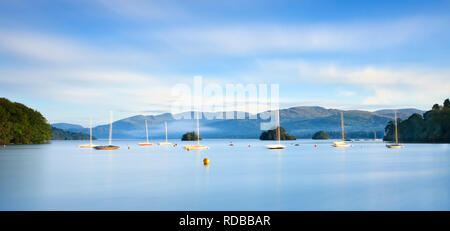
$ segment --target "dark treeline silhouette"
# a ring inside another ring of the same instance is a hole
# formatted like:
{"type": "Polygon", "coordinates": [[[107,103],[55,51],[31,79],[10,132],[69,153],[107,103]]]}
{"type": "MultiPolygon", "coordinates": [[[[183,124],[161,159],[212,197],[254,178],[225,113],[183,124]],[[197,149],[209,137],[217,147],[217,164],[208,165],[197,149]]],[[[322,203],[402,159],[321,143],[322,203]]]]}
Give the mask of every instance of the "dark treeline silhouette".
{"type": "MultiPolygon", "coordinates": [[[[260,140],[278,140],[277,127],[273,129],[263,132],[260,137],[260,140]]],[[[285,129],[284,128],[280,126],[280,140],[296,140],[296,137],[291,135],[287,134],[285,129]]]]}
{"type": "MultiPolygon", "coordinates": [[[[82,133],[67,131],[65,131],[61,129],[53,127],[51,127],[52,132],[51,137],[52,140],[89,140],[91,135],[82,133]]],[[[92,139],[94,140],[97,138],[93,136],[92,139]]]]}
{"type": "MultiPolygon", "coordinates": [[[[374,134],[374,131],[352,131],[350,132],[345,132],[345,138],[352,139],[374,139],[376,134],[376,139],[382,139],[384,135],[384,131],[376,131],[374,134]]],[[[329,137],[329,139],[341,139],[342,134],[341,131],[324,131],[329,137]]],[[[314,134],[305,134],[298,138],[310,139],[310,138],[314,137],[314,134]]]]}
{"type": "Polygon", "coordinates": [[[51,137],[51,127],[45,118],[37,111],[17,102],[12,102],[5,98],[0,98],[0,144],[36,144],[49,142],[51,137]]]}
{"type": "Polygon", "coordinates": [[[330,139],[330,137],[326,132],[322,131],[319,131],[315,133],[312,137],[312,139],[330,139]]]}
{"type": "MultiPolygon", "coordinates": [[[[198,135],[193,131],[191,132],[190,132],[183,134],[182,139],[182,141],[197,141],[198,139],[198,135]]],[[[200,139],[201,141],[201,138],[200,139]]]]}
{"type": "MultiPolygon", "coordinates": [[[[398,136],[399,142],[416,142],[439,143],[450,143],[450,100],[447,98],[442,106],[437,104],[433,105],[432,110],[426,112],[422,115],[415,113],[405,120],[397,119],[398,126],[398,136]]],[[[384,141],[394,141],[395,126],[393,121],[390,121],[385,128],[385,134],[384,141]]]]}

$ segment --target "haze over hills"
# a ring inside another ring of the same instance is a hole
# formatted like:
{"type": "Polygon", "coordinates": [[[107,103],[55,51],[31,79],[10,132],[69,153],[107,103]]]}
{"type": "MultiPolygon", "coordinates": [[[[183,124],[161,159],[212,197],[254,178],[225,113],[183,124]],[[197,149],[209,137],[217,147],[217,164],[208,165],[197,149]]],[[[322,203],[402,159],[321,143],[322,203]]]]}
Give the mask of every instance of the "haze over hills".
{"type": "Polygon", "coordinates": [[[399,110],[390,109],[378,110],[374,112],[381,115],[389,116],[390,117],[394,117],[394,114],[396,110],[397,112],[397,116],[403,120],[407,119],[409,116],[415,113],[423,115],[422,114],[425,112],[420,110],[412,108],[407,108],[409,109],[397,109],[399,110]]]}
{"type": "Polygon", "coordinates": [[[57,128],[65,130],[74,129],[82,129],[84,128],[80,125],[67,123],[56,123],[52,124],[52,126],[57,128]]]}
{"type": "MultiPolygon", "coordinates": [[[[140,115],[134,116],[113,122],[113,138],[141,138],[145,137],[145,118],[149,123],[149,129],[150,137],[154,139],[164,138],[164,121],[167,121],[169,138],[174,138],[179,139],[185,132],[196,130],[196,122],[194,119],[194,112],[187,112],[173,115],[169,113],[148,116],[140,115]],[[192,119],[184,119],[182,117],[190,114],[192,119]]],[[[261,133],[260,126],[260,122],[266,122],[269,120],[263,120],[260,112],[255,116],[248,113],[240,112],[224,112],[210,113],[202,113],[202,119],[200,119],[201,135],[202,138],[258,138],[261,133]],[[233,113],[235,116],[240,113],[242,119],[219,119],[224,118],[226,113],[233,113]],[[257,119],[248,119],[253,116],[257,119]],[[208,119],[214,117],[215,115],[215,119],[208,119]]],[[[301,106],[280,110],[280,120],[281,124],[287,131],[290,134],[300,137],[311,135],[319,130],[330,131],[340,131],[340,112],[343,110],[333,109],[328,109],[317,106],[301,106]]],[[[393,119],[393,114],[394,110],[381,110],[373,112],[358,110],[349,110],[344,112],[345,128],[345,132],[382,132],[389,121],[393,119]]],[[[88,128],[84,128],[78,125],[63,123],[59,123],[51,125],[68,131],[88,133],[88,128]]],[[[100,139],[107,138],[109,134],[109,124],[97,126],[93,128],[93,135],[100,139]]],[[[398,117],[405,119],[414,113],[423,114],[423,111],[415,109],[398,109],[398,117]]]]}

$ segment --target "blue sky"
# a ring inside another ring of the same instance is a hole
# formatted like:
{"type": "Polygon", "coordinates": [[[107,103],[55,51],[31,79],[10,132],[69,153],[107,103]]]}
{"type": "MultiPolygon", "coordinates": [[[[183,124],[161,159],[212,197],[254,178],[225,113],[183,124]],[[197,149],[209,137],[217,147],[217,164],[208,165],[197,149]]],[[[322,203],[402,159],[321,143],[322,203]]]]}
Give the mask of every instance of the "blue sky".
{"type": "Polygon", "coordinates": [[[139,114],[151,114],[166,111],[171,101],[170,88],[177,83],[192,84],[193,76],[199,75],[209,82],[221,84],[278,83],[280,87],[280,102],[282,107],[316,105],[329,108],[374,110],[378,109],[411,107],[426,109],[448,97],[450,90],[450,1],[249,1],[148,1],[134,0],[26,1],[0,1],[0,96],[24,103],[38,110],[52,122],[68,122],[86,125],[91,115],[97,125],[108,121],[108,110],[113,110],[117,119],[139,114]]]}

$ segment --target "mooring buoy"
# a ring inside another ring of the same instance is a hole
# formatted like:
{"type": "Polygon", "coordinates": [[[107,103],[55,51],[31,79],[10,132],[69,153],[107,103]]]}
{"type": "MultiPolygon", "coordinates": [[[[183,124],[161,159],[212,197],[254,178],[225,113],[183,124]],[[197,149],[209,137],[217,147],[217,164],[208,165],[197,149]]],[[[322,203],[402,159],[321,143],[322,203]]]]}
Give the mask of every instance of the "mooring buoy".
{"type": "Polygon", "coordinates": [[[210,162],[208,158],[204,158],[203,161],[204,165],[207,166],[208,166],[210,162]]]}

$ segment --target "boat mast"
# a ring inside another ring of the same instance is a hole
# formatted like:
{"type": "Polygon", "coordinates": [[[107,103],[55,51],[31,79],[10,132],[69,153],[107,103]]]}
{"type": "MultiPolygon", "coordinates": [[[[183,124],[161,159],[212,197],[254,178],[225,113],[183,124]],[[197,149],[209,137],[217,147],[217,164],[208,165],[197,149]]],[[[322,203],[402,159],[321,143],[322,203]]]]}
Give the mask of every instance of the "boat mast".
{"type": "Polygon", "coordinates": [[[90,117],[90,145],[92,148],[92,117],[90,117]]]}
{"type": "Polygon", "coordinates": [[[165,120],[165,125],[166,139],[166,143],[168,143],[167,130],[167,124],[165,120]]]}
{"type": "Polygon", "coordinates": [[[146,132],[146,137],[147,143],[149,143],[148,136],[148,129],[147,120],[145,120],[146,132]]]}
{"type": "Polygon", "coordinates": [[[112,127],[113,115],[111,110],[110,113],[110,122],[109,137],[109,145],[113,144],[111,143],[112,141],[112,127]]]}
{"type": "Polygon", "coordinates": [[[280,144],[280,138],[281,140],[280,131],[280,122],[279,109],[277,112],[277,119],[278,123],[277,132],[278,144],[280,144]]]}
{"type": "Polygon", "coordinates": [[[342,137],[342,141],[345,141],[344,132],[344,123],[343,112],[341,112],[341,123],[342,137]]]}
{"type": "Polygon", "coordinates": [[[198,110],[196,114],[197,120],[197,134],[198,138],[197,136],[197,142],[199,146],[200,133],[199,132],[199,117],[198,110]]]}
{"type": "Polygon", "coordinates": [[[397,114],[395,110],[395,141],[397,145],[398,143],[398,135],[397,120],[397,114]]]}

